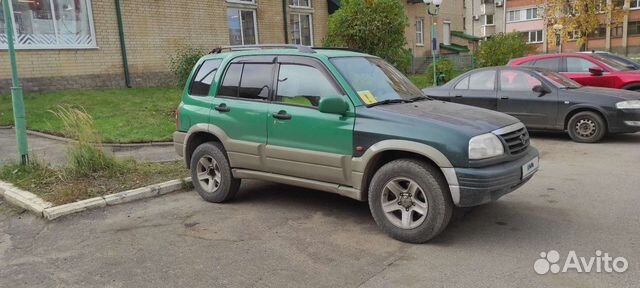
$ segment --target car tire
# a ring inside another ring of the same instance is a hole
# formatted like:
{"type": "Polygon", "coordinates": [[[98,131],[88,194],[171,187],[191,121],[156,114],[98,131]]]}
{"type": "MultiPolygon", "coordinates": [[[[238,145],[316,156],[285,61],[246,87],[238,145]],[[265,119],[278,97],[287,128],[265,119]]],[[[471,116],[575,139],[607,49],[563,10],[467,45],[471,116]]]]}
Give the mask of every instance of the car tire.
{"type": "Polygon", "coordinates": [[[448,187],[442,174],[433,166],[421,161],[412,159],[400,159],[387,163],[378,170],[372,178],[368,194],[369,207],[374,220],[381,229],[393,238],[403,242],[416,243],[425,243],[439,234],[447,227],[452,215],[453,205],[448,187]]]}
{"type": "Polygon", "coordinates": [[[571,117],[568,123],[567,129],[569,135],[573,141],[583,143],[594,143],[599,141],[606,135],[607,131],[606,123],[600,115],[591,111],[584,111],[576,114],[571,117]]]}
{"type": "Polygon", "coordinates": [[[223,146],[217,142],[208,142],[198,146],[192,155],[190,165],[194,188],[201,197],[208,202],[219,203],[226,202],[234,198],[241,184],[241,180],[233,177],[229,162],[226,156],[226,152],[223,146]]]}

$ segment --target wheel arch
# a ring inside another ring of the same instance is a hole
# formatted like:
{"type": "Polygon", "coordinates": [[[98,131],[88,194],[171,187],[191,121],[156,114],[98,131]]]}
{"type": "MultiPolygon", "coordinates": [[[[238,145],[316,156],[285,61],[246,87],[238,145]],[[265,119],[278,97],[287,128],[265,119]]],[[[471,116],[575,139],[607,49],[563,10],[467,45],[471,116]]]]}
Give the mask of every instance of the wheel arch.
{"type": "Polygon", "coordinates": [[[626,84],[620,89],[631,90],[640,90],[640,82],[634,82],[626,84]]]}
{"type": "Polygon", "coordinates": [[[566,132],[568,129],[568,124],[571,118],[578,113],[583,112],[592,112],[596,113],[603,118],[606,127],[608,130],[609,121],[607,118],[606,113],[600,109],[596,107],[583,105],[579,105],[574,107],[570,110],[567,113],[564,118],[564,126],[563,128],[566,132]]]}
{"type": "MultiPolygon", "coordinates": [[[[453,186],[458,187],[458,182],[452,165],[448,158],[438,150],[428,145],[416,142],[401,140],[386,140],[377,143],[370,147],[359,159],[354,161],[354,170],[361,173],[361,179],[354,179],[358,182],[353,185],[358,185],[362,195],[362,199],[367,199],[368,195],[369,186],[375,172],[384,165],[394,160],[403,158],[416,159],[424,162],[432,166],[438,170],[447,182],[449,188],[453,186]]],[[[455,189],[450,189],[451,195],[454,200],[459,199],[458,191],[452,191],[455,189]]]]}
{"type": "Polygon", "coordinates": [[[190,168],[191,157],[195,149],[200,145],[207,142],[217,142],[222,144],[223,148],[225,147],[225,143],[228,138],[226,134],[218,127],[214,125],[210,124],[196,124],[190,128],[185,138],[184,153],[184,160],[186,164],[187,168],[190,168]]]}

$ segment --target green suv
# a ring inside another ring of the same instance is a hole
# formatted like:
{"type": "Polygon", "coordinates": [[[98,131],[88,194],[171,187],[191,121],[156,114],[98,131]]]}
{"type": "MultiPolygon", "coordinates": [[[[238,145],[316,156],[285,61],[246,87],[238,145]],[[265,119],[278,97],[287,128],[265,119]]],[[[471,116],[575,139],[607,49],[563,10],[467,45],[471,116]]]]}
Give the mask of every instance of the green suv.
{"type": "Polygon", "coordinates": [[[335,193],[361,201],[368,201],[373,217],[380,228],[398,240],[415,243],[426,242],[444,230],[450,220],[453,208],[475,206],[495,200],[519,187],[529,180],[538,169],[538,151],[529,144],[529,136],[523,124],[513,117],[498,112],[435,100],[427,97],[400,72],[380,58],[352,51],[291,46],[246,46],[229,48],[228,53],[218,49],[199,60],[190,77],[177,113],[177,131],[174,135],[175,148],[190,168],[195,189],[206,201],[219,203],[233,199],[240,186],[241,179],[260,179],[335,193]]]}

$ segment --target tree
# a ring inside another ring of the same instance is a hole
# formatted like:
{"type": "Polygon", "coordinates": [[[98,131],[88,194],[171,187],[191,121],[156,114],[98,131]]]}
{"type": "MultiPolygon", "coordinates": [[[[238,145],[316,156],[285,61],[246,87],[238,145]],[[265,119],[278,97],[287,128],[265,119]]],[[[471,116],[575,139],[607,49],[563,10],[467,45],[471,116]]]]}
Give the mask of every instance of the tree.
{"type": "Polygon", "coordinates": [[[553,27],[558,24],[562,25],[562,32],[560,36],[560,41],[564,42],[570,39],[575,39],[580,50],[588,50],[588,39],[604,24],[606,29],[619,24],[626,13],[623,0],[546,0],[543,5],[544,15],[546,22],[548,34],[548,43],[551,47],[556,45],[556,32],[553,27]]]}
{"type": "Polygon", "coordinates": [[[523,34],[519,32],[510,32],[512,33],[501,34],[497,34],[482,42],[476,54],[477,64],[481,67],[497,66],[506,65],[510,59],[525,56],[533,49],[527,44],[523,34]]]}
{"type": "Polygon", "coordinates": [[[344,47],[359,50],[382,58],[402,70],[406,70],[409,63],[409,55],[404,47],[406,42],[405,37],[405,29],[408,25],[408,20],[404,13],[403,1],[399,0],[343,0],[340,9],[329,17],[328,32],[323,42],[326,47],[344,47]]]}

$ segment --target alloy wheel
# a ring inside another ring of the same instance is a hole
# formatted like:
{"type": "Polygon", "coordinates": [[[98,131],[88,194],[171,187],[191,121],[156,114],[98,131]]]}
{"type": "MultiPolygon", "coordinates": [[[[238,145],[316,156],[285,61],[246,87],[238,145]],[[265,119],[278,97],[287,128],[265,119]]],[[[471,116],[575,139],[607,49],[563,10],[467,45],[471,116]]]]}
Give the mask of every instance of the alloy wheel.
{"type": "Polygon", "coordinates": [[[212,193],[216,192],[219,188],[221,184],[221,176],[220,169],[217,162],[213,157],[205,155],[199,159],[196,169],[199,183],[204,190],[208,193],[212,193]]]}
{"type": "Polygon", "coordinates": [[[423,223],[427,217],[428,209],[428,202],[424,190],[414,181],[408,178],[400,177],[390,180],[384,187],[381,199],[382,209],[387,219],[394,225],[403,229],[412,229],[417,227],[423,223]]]}

